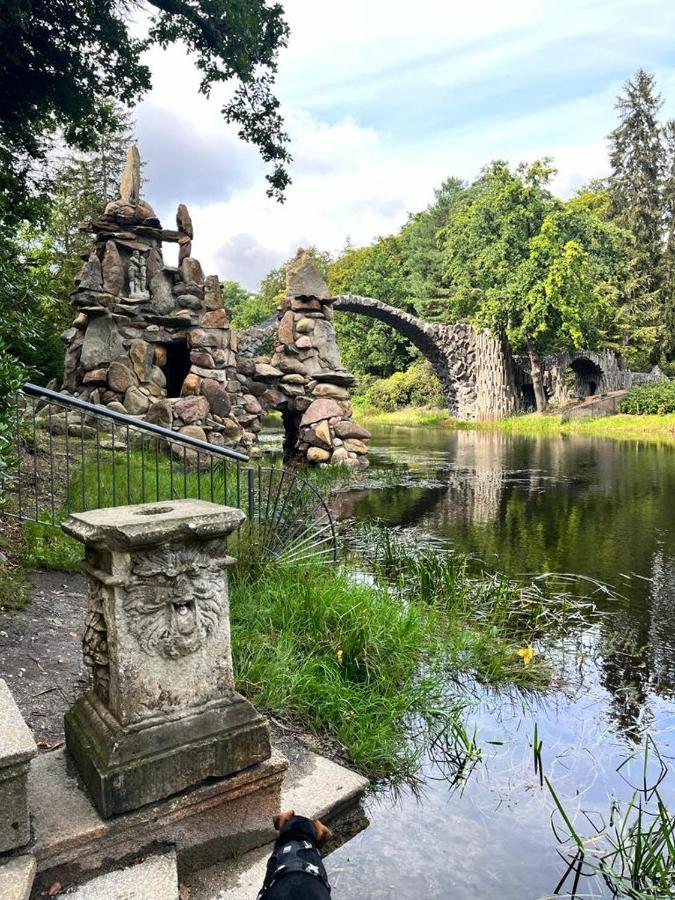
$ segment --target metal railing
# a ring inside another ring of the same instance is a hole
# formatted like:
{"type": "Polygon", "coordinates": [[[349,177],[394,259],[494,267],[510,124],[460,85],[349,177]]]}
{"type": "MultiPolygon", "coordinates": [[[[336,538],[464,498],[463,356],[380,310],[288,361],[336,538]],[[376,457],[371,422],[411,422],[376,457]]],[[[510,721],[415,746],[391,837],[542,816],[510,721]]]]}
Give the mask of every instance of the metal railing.
{"type": "Polygon", "coordinates": [[[293,558],[311,556],[336,558],[337,538],[330,510],[317,488],[297,470],[256,465],[245,453],[213,444],[171,429],[29,383],[18,392],[15,405],[15,424],[11,468],[0,472],[0,497],[4,497],[3,514],[56,527],[71,512],[104,507],[189,498],[203,499],[243,509],[248,520],[237,540],[241,543],[242,534],[255,543],[256,551],[293,558]]]}

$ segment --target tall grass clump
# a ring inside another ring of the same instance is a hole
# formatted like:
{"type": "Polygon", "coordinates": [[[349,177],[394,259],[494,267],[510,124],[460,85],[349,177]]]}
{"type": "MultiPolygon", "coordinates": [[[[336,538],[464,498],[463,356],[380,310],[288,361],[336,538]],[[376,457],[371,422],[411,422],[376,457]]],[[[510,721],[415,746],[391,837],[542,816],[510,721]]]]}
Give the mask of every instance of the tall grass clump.
{"type": "Polygon", "coordinates": [[[434,548],[418,549],[394,537],[390,531],[374,528],[360,531],[359,569],[353,564],[339,568],[316,565],[251,565],[242,559],[233,578],[231,607],[235,666],[240,689],[261,707],[296,720],[302,728],[333,740],[356,768],[373,778],[414,776],[426,750],[443,748],[443,758],[458,775],[477,752],[475,739],[466,729],[463,712],[470,701],[470,680],[494,683],[508,681],[529,690],[547,686],[550,674],[542,655],[531,646],[556,617],[546,612],[543,590],[536,586],[522,586],[501,577],[472,577],[466,558],[434,548]]]}
{"type": "Polygon", "coordinates": [[[548,779],[546,783],[554,804],[553,824],[556,837],[568,849],[560,854],[567,863],[567,867],[554,893],[558,894],[570,882],[572,891],[565,896],[586,896],[584,879],[601,878],[612,897],[636,900],[670,900],[675,894],[675,816],[668,808],[663,798],[662,787],[670,773],[651,737],[647,737],[642,747],[624,761],[618,770],[621,774],[633,762],[637,762],[640,772],[639,783],[633,784],[624,774],[624,779],[632,790],[628,799],[610,798],[608,812],[601,816],[596,810],[573,813],[566,808],[548,779]],[[580,813],[585,826],[582,830],[575,825],[580,813]],[[655,761],[657,770],[655,777],[649,777],[655,761]],[[592,833],[582,834],[588,827],[592,833]]]}

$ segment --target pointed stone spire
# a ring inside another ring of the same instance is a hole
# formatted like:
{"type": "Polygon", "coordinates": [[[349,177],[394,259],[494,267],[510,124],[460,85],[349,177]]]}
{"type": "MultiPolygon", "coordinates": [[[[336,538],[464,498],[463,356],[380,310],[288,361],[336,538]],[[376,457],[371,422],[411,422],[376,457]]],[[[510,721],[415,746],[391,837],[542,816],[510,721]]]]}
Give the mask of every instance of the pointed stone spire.
{"type": "Polygon", "coordinates": [[[286,274],[287,286],[286,297],[291,298],[314,298],[320,300],[327,300],[332,296],[314,260],[304,249],[300,248],[295,257],[288,265],[286,274]]]}
{"type": "Polygon", "coordinates": [[[120,198],[122,203],[135,206],[139,203],[140,197],[141,175],[141,161],[139,152],[136,146],[132,145],[128,150],[126,166],[122,175],[120,186],[120,198]]]}

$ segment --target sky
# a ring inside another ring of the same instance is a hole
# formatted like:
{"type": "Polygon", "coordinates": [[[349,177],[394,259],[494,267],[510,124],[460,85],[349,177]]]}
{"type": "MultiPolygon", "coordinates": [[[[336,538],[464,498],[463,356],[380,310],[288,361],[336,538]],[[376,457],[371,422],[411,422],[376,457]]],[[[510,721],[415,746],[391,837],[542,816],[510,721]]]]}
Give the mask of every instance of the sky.
{"type": "MultiPolygon", "coordinates": [[[[675,3],[671,0],[420,0],[412,3],[399,0],[286,0],[283,4],[291,32],[288,47],[281,51],[276,89],[291,139],[291,183],[283,206],[266,197],[265,167],[254,148],[241,142],[219,113],[227,89],[215,90],[209,99],[198,94],[199,77],[184,47],[154,48],[146,56],[153,74],[153,88],[135,111],[139,148],[145,163],[145,194],[166,227],[172,228],[178,202],[187,203],[195,228],[193,251],[206,270],[255,290],[266,273],[309,244],[337,254],[348,240],[357,247],[397,231],[410,215],[432,203],[435,189],[449,175],[472,180],[484,165],[496,158],[517,162],[551,155],[559,171],[552,186],[561,197],[569,196],[587,179],[608,174],[606,134],[616,125],[615,99],[626,79],[641,66],[654,74],[664,99],[663,118],[675,117],[675,3]]],[[[175,248],[168,245],[164,250],[168,263],[175,248]]]]}

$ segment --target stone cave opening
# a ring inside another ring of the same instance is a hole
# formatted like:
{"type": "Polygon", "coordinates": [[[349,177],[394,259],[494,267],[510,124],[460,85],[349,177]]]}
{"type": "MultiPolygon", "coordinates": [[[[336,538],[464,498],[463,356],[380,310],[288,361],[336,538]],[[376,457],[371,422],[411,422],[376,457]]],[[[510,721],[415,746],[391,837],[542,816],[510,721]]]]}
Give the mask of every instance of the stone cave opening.
{"type": "Polygon", "coordinates": [[[574,374],[574,392],[576,396],[581,398],[593,396],[602,392],[603,378],[603,374],[598,365],[587,359],[576,359],[570,364],[570,368],[574,374]]]}
{"type": "Polygon", "coordinates": [[[166,351],[166,360],[164,371],[167,383],[166,388],[168,398],[175,398],[180,397],[183,383],[190,370],[191,364],[187,341],[183,339],[163,345],[166,351]]]}

